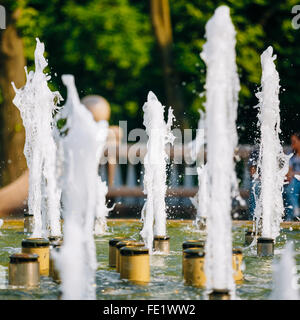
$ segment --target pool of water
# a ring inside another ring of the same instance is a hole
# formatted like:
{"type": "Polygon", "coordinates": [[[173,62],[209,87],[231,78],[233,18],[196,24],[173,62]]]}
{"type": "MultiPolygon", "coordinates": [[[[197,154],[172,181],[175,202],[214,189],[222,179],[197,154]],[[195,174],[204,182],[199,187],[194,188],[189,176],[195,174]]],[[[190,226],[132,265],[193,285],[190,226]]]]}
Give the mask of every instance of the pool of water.
{"type": "MultiPolygon", "coordinates": [[[[116,236],[124,236],[138,239],[142,224],[138,221],[113,221],[108,222],[108,234],[95,238],[97,250],[98,269],[96,275],[96,285],[97,299],[117,300],[128,299],[160,299],[173,300],[204,299],[204,289],[189,287],[184,285],[182,275],[182,242],[189,239],[205,239],[205,233],[195,229],[190,221],[169,221],[167,227],[170,238],[171,251],[169,256],[155,255],[151,256],[151,281],[148,285],[142,286],[132,284],[125,280],[120,279],[119,274],[112,268],[108,267],[108,240],[116,236]]],[[[272,289],[272,261],[279,259],[285,243],[289,240],[293,241],[296,252],[296,258],[298,273],[300,273],[300,229],[291,227],[282,230],[275,247],[275,258],[257,258],[256,253],[256,247],[250,249],[244,247],[243,255],[244,267],[244,282],[236,285],[237,299],[268,299],[272,289]]],[[[12,253],[20,252],[21,240],[27,237],[23,232],[23,225],[21,221],[17,223],[8,223],[0,231],[0,299],[58,299],[60,294],[60,286],[47,277],[41,277],[41,284],[40,288],[28,290],[18,290],[8,287],[8,265],[9,257],[12,253]]],[[[234,247],[243,247],[244,239],[245,225],[233,226],[234,247]]]]}

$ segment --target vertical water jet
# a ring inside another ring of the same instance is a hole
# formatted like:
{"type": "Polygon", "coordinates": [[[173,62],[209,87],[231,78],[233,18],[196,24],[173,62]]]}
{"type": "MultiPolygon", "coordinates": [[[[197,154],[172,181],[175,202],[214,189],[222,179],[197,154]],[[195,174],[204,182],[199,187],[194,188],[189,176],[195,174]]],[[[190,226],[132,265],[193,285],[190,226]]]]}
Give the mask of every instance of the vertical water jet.
{"type": "Polygon", "coordinates": [[[298,281],[296,264],[295,259],[295,254],[292,242],[288,242],[283,250],[283,252],[280,261],[275,263],[273,266],[273,272],[274,288],[270,297],[271,299],[276,300],[299,300],[300,298],[298,290],[298,281]]]}
{"type": "Polygon", "coordinates": [[[147,196],[147,199],[142,210],[142,219],[144,223],[141,235],[149,251],[152,252],[153,242],[154,236],[166,237],[166,210],[165,197],[167,188],[166,183],[166,163],[168,156],[165,150],[166,145],[173,142],[175,138],[171,131],[171,127],[175,119],[172,108],[168,108],[168,119],[166,124],[164,117],[164,107],[158,100],[153,92],[149,92],[147,102],[143,105],[144,117],[144,125],[149,138],[147,144],[147,152],[144,161],[145,170],[144,181],[144,192],[147,196]]]}
{"type": "Polygon", "coordinates": [[[103,126],[107,128],[107,124],[99,123],[95,122],[91,113],[85,106],[80,103],[73,75],[63,75],[62,79],[67,88],[67,100],[61,114],[67,118],[67,134],[62,137],[64,165],[64,169],[65,175],[63,179],[64,186],[63,201],[64,209],[63,213],[64,217],[64,242],[59,253],[53,252],[61,278],[62,299],[95,299],[96,295],[95,288],[95,274],[97,266],[96,253],[94,238],[94,227],[96,215],[97,199],[97,176],[99,160],[99,147],[103,142],[103,126]]]}
{"type": "MultiPolygon", "coordinates": [[[[262,73],[261,82],[261,91],[255,94],[259,101],[258,107],[259,111],[258,117],[261,137],[260,138],[260,147],[257,170],[255,176],[255,181],[254,188],[259,182],[261,185],[260,195],[256,196],[256,205],[254,217],[256,224],[256,232],[261,232],[262,238],[272,240],[274,242],[280,231],[280,225],[284,211],[283,201],[282,196],[284,179],[288,171],[289,157],[284,154],[280,141],[279,135],[281,131],[280,126],[279,76],[274,63],[277,55],[273,55],[273,49],[270,45],[261,56],[262,73]]],[[[264,241],[261,245],[265,246],[268,242],[264,241]]]]}
{"type": "Polygon", "coordinates": [[[233,298],[235,286],[233,278],[232,259],[231,210],[232,198],[235,194],[237,186],[234,159],[234,152],[237,145],[237,139],[236,122],[238,102],[238,94],[240,87],[236,63],[235,45],[236,41],[235,37],[236,33],[230,17],[229,7],[223,6],[217,8],[213,16],[206,25],[206,39],[201,56],[207,65],[206,86],[206,99],[207,135],[207,171],[209,203],[208,207],[205,270],[207,281],[206,286],[210,297],[219,296],[213,293],[226,292],[233,298]]]}
{"type": "Polygon", "coordinates": [[[43,43],[36,39],[37,43],[34,55],[35,61],[35,70],[28,73],[26,67],[26,85],[18,90],[12,82],[16,95],[13,102],[20,111],[25,129],[26,136],[24,152],[29,170],[29,185],[28,206],[30,214],[34,215],[33,237],[40,237],[48,235],[48,229],[50,229],[50,234],[56,236],[61,235],[60,216],[60,191],[57,185],[56,176],[56,145],[53,136],[53,126],[54,128],[53,113],[57,110],[57,105],[62,99],[61,95],[57,92],[52,92],[48,86],[48,82],[51,78],[49,74],[43,73],[48,64],[44,56],[45,47],[43,43]]]}

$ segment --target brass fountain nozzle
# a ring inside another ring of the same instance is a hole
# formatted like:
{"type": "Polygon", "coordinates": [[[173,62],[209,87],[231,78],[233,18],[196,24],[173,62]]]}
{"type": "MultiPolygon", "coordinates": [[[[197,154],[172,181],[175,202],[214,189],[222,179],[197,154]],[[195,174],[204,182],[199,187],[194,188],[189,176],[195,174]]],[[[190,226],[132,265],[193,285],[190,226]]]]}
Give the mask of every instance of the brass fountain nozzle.
{"type": "Polygon", "coordinates": [[[34,218],[33,214],[29,213],[30,212],[25,212],[24,215],[24,233],[32,233],[33,231],[34,222],[34,218]]]}
{"type": "Polygon", "coordinates": [[[9,269],[9,285],[21,287],[35,287],[39,286],[40,280],[40,271],[39,269],[38,254],[16,253],[10,256],[9,269]]]}
{"type": "Polygon", "coordinates": [[[109,267],[116,267],[116,244],[121,241],[126,239],[124,238],[126,237],[115,237],[117,238],[110,239],[109,242],[109,267]]]}
{"type": "Polygon", "coordinates": [[[120,250],[122,247],[129,246],[142,246],[146,245],[142,242],[139,242],[132,239],[127,239],[125,240],[119,241],[116,245],[116,271],[120,273],[121,271],[121,259],[120,250]]]}
{"type": "Polygon", "coordinates": [[[170,237],[168,236],[164,236],[156,235],[155,237],[154,235],[153,247],[154,251],[158,251],[164,254],[169,254],[170,250],[170,237]]]}
{"type": "Polygon", "coordinates": [[[55,282],[60,283],[61,281],[61,279],[59,271],[57,268],[55,260],[53,258],[53,252],[59,253],[58,252],[60,251],[62,244],[62,242],[60,241],[56,241],[51,244],[50,251],[49,270],[49,274],[55,282]]]}
{"type": "Polygon", "coordinates": [[[183,261],[183,271],[184,281],[185,285],[188,285],[196,287],[204,287],[206,282],[206,278],[204,270],[205,253],[204,253],[203,249],[199,248],[190,248],[184,250],[183,261]]]}
{"type": "Polygon", "coordinates": [[[274,254],[274,239],[270,238],[263,237],[259,237],[257,241],[257,255],[261,257],[273,256],[274,254]]]}
{"type": "Polygon", "coordinates": [[[230,294],[229,290],[225,289],[213,289],[213,290],[209,295],[209,300],[230,300],[230,294]]]}
{"type": "Polygon", "coordinates": [[[49,257],[50,253],[49,249],[50,243],[47,239],[41,238],[30,238],[22,240],[22,253],[35,254],[37,254],[40,267],[40,275],[47,276],[49,276],[49,257]]]}
{"type": "Polygon", "coordinates": [[[188,240],[182,243],[182,273],[183,275],[184,264],[185,250],[187,249],[194,248],[198,248],[203,250],[204,252],[205,245],[205,241],[203,240],[188,240]]]}
{"type": "Polygon", "coordinates": [[[150,264],[149,251],[147,247],[141,246],[125,246],[120,249],[121,262],[121,266],[120,277],[123,279],[127,279],[135,284],[139,284],[141,285],[148,284],[150,280],[150,264]]]}

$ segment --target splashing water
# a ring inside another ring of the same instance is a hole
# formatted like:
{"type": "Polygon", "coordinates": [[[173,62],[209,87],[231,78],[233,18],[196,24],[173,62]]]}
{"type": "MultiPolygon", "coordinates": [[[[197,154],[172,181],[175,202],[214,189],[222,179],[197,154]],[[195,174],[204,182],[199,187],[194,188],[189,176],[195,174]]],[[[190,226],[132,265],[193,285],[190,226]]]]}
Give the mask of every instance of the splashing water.
{"type": "Polygon", "coordinates": [[[206,132],[207,128],[206,127],[206,114],[203,110],[199,109],[200,117],[200,118],[198,122],[198,128],[195,140],[191,141],[189,144],[190,153],[192,161],[196,161],[198,155],[202,147],[204,146],[207,141],[206,132]]]}
{"type": "Polygon", "coordinates": [[[209,202],[208,193],[208,188],[207,165],[204,165],[200,167],[197,167],[198,179],[198,184],[199,188],[197,193],[195,197],[191,198],[192,204],[196,207],[197,211],[195,222],[197,227],[199,222],[205,223],[205,219],[207,218],[209,202]]]}
{"type": "Polygon", "coordinates": [[[209,202],[208,211],[205,268],[208,292],[213,289],[224,289],[231,290],[231,296],[234,297],[234,286],[232,266],[231,204],[234,188],[237,184],[236,179],[234,160],[234,152],[237,142],[236,122],[238,101],[238,93],[240,89],[239,80],[237,72],[235,48],[235,30],[230,18],[229,8],[225,6],[218,7],[206,26],[206,35],[207,41],[204,46],[201,55],[207,66],[206,87],[207,145],[207,171],[209,202]]]}
{"type": "MultiPolygon", "coordinates": [[[[205,218],[207,217],[208,197],[208,188],[207,183],[208,185],[207,174],[207,166],[203,164],[197,167],[198,180],[198,191],[194,198],[190,198],[192,204],[196,207],[197,211],[195,222],[196,226],[198,226],[200,222],[205,223],[205,218]]],[[[206,131],[207,130],[206,125],[206,114],[203,110],[199,109],[200,117],[198,124],[198,129],[195,140],[192,141],[189,145],[192,160],[196,161],[198,155],[202,147],[204,148],[205,143],[207,142],[206,131]]]]}
{"type": "Polygon", "coordinates": [[[143,107],[144,115],[144,125],[149,138],[147,144],[147,152],[144,161],[145,170],[144,181],[144,192],[147,196],[147,199],[142,210],[142,219],[144,223],[141,234],[150,252],[152,251],[153,241],[153,235],[166,236],[166,213],[165,196],[167,187],[166,184],[166,161],[168,156],[165,151],[166,144],[173,143],[175,138],[171,131],[171,127],[175,118],[173,114],[173,108],[168,108],[168,119],[167,124],[164,119],[164,108],[153,92],[149,92],[147,100],[143,107]]]}
{"type": "Polygon", "coordinates": [[[58,92],[52,92],[48,86],[48,81],[52,78],[43,72],[48,64],[44,57],[44,44],[37,39],[35,54],[35,72],[31,71],[28,73],[25,67],[26,83],[24,87],[18,90],[12,82],[16,95],[13,101],[20,111],[26,134],[26,139],[24,148],[24,152],[29,170],[29,191],[28,202],[29,212],[34,215],[34,228],[32,237],[40,237],[48,235],[48,227],[50,230],[50,234],[54,236],[61,236],[60,217],[60,191],[56,182],[56,146],[53,136],[53,112],[57,109],[57,104],[62,98],[58,92]]]}
{"type": "Polygon", "coordinates": [[[94,172],[96,181],[95,191],[96,193],[95,218],[94,229],[94,235],[101,235],[105,233],[107,229],[107,222],[106,217],[107,219],[108,213],[115,207],[108,208],[106,204],[106,197],[108,190],[106,181],[103,181],[98,172],[99,164],[101,158],[104,152],[108,134],[109,125],[108,121],[104,120],[99,120],[101,121],[95,122],[97,132],[96,134],[97,144],[96,157],[97,167],[97,171],[94,172]]]}
{"type": "Polygon", "coordinates": [[[256,231],[260,228],[260,223],[262,223],[262,236],[274,239],[279,235],[280,225],[284,211],[283,201],[282,196],[284,180],[288,170],[289,160],[289,156],[285,155],[279,139],[280,129],[279,88],[280,90],[279,79],[279,75],[275,67],[274,61],[277,57],[273,53],[273,47],[268,47],[261,56],[262,72],[262,76],[261,80],[262,88],[256,95],[259,100],[259,112],[258,116],[261,135],[260,149],[258,163],[258,167],[255,177],[256,185],[260,180],[261,186],[261,191],[258,199],[256,199],[256,206],[254,218],[257,225],[256,231]]]}
{"type": "MultiPolygon", "coordinates": [[[[109,209],[106,205],[106,197],[108,190],[106,181],[102,181],[101,177],[99,175],[97,170],[96,173],[96,192],[97,196],[96,201],[96,205],[94,233],[96,235],[100,235],[105,233],[107,229],[107,224],[106,219],[110,211],[113,210],[113,207],[109,209]]],[[[108,121],[104,120],[96,122],[97,130],[97,143],[98,147],[96,151],[96,159],[99,163],[104,151],[108,134],[108,130],[109,126],[108,121]]]]}
{"type": "Polygon", "coordinates": [[[68,131],[67,135],[63,138],[65,171],[66,175],[64,181],[64,243],[59,254],[55,255],[62,280],[62,285],[63,299],[95,299],[95,273],[97,266],[95,245],[93,234],[97,203],[97,173],[99,158],[99,152],[106,137],[103,131],[103,125],[95,122],[90,112],[80,102],[72,75],[63,75],[62,79],[67,88],[68,94],[67,101],[63,109],[63,113],[67,114],[67,121],[68,131]]]}
{"type": "Polygon", "coordinates": [[[106,182],[101,180],[101,177],[98,177],[97,182],[97,189],[96,210],[96,217],[94,229],[94,234],[97,235],[101,235],[105,233],[107,229],[107,225],[106,218],[108,214],[111,209],[108,209],[106,205],[106,197],[108,190],[108,188],[106,182]]]}
{"type": "Polygon", "coordinates": [[[295,259],[295,255],[292,242],[288,242],[285,247],[280,261],[273,265],[273,272],[274,288],[270,298],[273,300],[299,300],[300,298],[298,290],[298,286],[297,271],[295,259]]]}

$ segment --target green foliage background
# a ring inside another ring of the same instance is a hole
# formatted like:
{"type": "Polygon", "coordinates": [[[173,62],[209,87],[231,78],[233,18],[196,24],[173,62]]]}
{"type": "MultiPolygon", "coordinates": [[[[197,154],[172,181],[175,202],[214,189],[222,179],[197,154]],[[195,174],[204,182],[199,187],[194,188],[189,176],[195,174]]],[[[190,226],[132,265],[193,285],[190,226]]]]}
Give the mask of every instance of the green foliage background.
{"type": "MultiPolygon", "coordinates": [[[[108,99],[112,107],[112,123],[117,124],[119,120],[128,119],[130,128],[142,126],[142,114],[141,109],[149,90],[153,90],[164,104],[165,102],[161,63],[151,23],[149,1],[129,0],[22,0],[18,1],[4,1],[10,6],[22,8],[22,17],[19,22],[18,29],[24,40],[28,64],[32,66],[36,36],[45,43],[52,79],[52,86],[64,95],[65,91],[60,79],[61,74],[70,73],[75,75],[77,86],[81,97],[88,94],[100,94],[108,99]]],[[[271,44],[278,57],[276,62],[281,79],[281,110],[283,137],[287,140],[291,131],[300,130],[300,94],[298,78],[300,67],[300,30],[293,30],[291,23],[293,16],[291,12],[293,6],[297,4],[298,0],[232,0],[228,1],[198,0],[170,0],[174,43],[173,48],[174,64],[179,76],[187,113],[181,116],[188,118],[190,127],[196,127],[198,118],[198,109],[203,108],[205,75],[205,65],[199,56],[204,42],[205,24],[219,5],[224,4],[231,8],[231,16],[237,31],[237,61],[241,84],[238,126],[240,143],[253,143],[256,126],[256,118],[257,110],[253,107],[258,103],[255,94],[259,86],[261,73],[260,54],[271,44]]]]}

